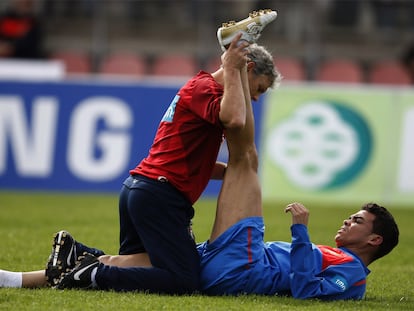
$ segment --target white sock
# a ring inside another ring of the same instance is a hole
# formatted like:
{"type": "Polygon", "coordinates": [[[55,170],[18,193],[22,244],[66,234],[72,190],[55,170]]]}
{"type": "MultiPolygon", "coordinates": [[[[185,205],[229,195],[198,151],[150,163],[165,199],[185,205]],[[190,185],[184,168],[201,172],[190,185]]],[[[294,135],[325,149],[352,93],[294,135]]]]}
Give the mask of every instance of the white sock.
{"type": "Polygon", "coordinates": [[[6,287],[21,288],[22,286],[22,272],[12,272],[10,271],[0,270],[0,288],[2,287],[6,287]]]}

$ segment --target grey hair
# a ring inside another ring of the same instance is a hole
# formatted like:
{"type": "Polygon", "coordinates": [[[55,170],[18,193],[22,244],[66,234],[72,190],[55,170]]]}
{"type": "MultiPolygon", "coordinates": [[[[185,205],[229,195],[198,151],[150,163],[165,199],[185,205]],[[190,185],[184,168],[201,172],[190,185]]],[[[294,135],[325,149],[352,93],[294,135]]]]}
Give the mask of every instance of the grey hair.
{"type": "Polygon", "coordinates": [[[280,83],[283,78],[281,74],[275,66],[274,64],[273,57],[269,51],[265,47],[258,45],[255,43],[247,47],[249,52],[247,56],[253,61],[256,65],[253,70],[256,75],[265,75],[269,77],[273,87],[278,87],[280,83]]]}

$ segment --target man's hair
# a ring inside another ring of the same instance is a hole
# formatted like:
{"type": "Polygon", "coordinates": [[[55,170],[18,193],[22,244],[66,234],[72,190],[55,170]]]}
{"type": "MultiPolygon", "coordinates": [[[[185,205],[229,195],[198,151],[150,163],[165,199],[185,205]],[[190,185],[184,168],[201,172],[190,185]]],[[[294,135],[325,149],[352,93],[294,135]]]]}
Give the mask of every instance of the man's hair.
{"type": "Polygon", "coordinates": [[[394,218],[391,214],[386,208],[376,204],[377,203],[368,203],[362,206],[362,210],[365,210],[374,215],[375,215],[375,219],[373,222],[373,233],[380,235],[383,239],[383,241],[374,255],[373,260],[379,259],[387,254],[398,244],[399,234],[399,230],[394,218]]]}
{"type": "Polygon", "coordinates": [[[247,47],[249,52],[247,56],[253,61],[256,65],[253,70],[256,75],[265,75],[269,77],[272,85],[277,87],[281,80],[282,80],[282,76],[280,72],[276,68],[274,64],[273,57],[269,51],[264,47],[258,45],[254,43],[247,47]]]}

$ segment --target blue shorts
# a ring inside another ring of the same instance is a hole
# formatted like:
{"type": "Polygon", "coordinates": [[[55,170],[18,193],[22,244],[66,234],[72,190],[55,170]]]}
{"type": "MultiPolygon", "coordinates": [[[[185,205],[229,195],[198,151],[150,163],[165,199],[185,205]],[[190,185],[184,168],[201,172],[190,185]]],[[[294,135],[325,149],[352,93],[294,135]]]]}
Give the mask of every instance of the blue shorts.
{"type": "MultiPolygon", "coordinates": [[[[251,217],[243,219],[228,229],[215,240],[211,243],[205,242],[198,245],[198,249],[201,260],[201,288],[204,293],[212,295],[232,295],[245,293],[256,294],[273,295],[289,287],[288,280],[286,283],[285,273],[281,273],[279,262],[273,255],[269,256],[269,245],[263,241],[264,235],[264,225],[262,217],[251,217]]],[[[288,262],[289,254],[289,243],[281,242],[272,243],[272,254],[277,254],[281,256],[281,262],[288,262]]]]}

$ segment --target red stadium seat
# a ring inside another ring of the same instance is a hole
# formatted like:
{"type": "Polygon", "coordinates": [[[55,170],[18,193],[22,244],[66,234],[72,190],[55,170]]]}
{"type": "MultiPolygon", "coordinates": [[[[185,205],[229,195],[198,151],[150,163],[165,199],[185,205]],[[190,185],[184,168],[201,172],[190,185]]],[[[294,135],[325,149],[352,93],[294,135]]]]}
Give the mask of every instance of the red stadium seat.
{"type": "Polygon", "coordinates": [[[91,73],[92,69],[91,62],[89,56],[85,53],[81,52],[69,51],[58,51],[51,54],[49,58],[55,60],[59,60],[63,62],[65,66],[66,73],[70,74],[75,73],[91,73]]]}
{"type": "Polygon", "coordinates": [[[280,58],[276,57],[275,56],[274,61],[276,67],[280,72],[283,77],[283,80],[292,81],[299,81],[306,80],[306,76],[304,67],[302,63],[298,60],[294,58],[280,58]]]}
{"type": "Polygon", "coordinates": [[[187,55],[175,54],[167,54],[161,55],[155,58],[152,69],[151,73],[154,75],[165,76],[191,76],[195,74],[198,70],[195,59],[191,56],[187,55]]]}
{"type": "Polygon", "coordinates": [[[145,58],[139,55],[128,53],[120,52],[111,54],[105,57],[102,61],[99,68],[99,72],[103,74],[114,74],[131,76],[135,77],[139,77],[144,76],[147,72],[147,64],[145,58]]]}
{"type": "Polygon", "coordinates": [[[383,61],[379,61],[373,64],[368,74],[368,82],[371,83],[381,84],[402,85],[410,85],[412,82],[410,77],[408,73],[402,64],[396,61],[390,60],[385,60],[383,61]]]}
{"type": "Polygon", "coordinates": [[[331,82],[358,83],[364,82],[364,77],[363,72],[359,64],[353,60],[341,59],[334,59],[322,63],[319,67],[316,73],[316,81],[331,82]]]}

